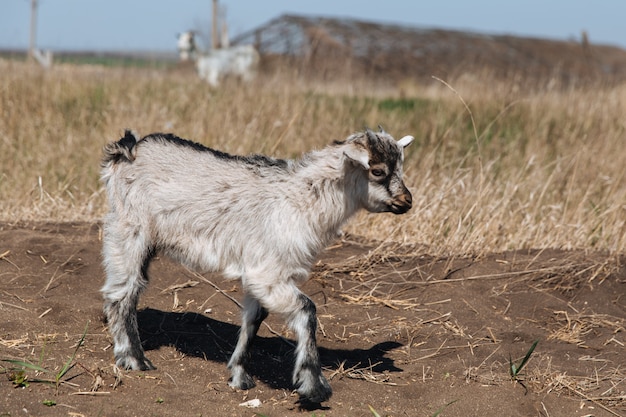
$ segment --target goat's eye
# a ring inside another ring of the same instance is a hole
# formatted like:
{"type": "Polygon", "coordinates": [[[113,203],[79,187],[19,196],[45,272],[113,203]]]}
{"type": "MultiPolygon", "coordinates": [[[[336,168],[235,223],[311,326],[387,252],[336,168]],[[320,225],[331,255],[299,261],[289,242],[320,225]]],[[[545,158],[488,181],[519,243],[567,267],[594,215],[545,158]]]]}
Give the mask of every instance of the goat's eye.
{"type": "Polygon", "coordinates": [[[376,168],[371,170],[371,174],[375,177],[381,177],[385,176],[385,171],[381,169],[376,169],[376,168]]]}

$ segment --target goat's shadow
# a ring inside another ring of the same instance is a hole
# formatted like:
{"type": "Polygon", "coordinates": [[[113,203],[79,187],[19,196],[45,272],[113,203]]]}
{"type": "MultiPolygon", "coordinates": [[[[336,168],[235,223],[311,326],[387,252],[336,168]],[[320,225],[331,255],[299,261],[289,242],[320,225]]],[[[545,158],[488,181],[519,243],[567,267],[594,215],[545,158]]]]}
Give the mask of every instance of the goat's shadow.
{"type": "MultiPolygon", "coordinates": [[[[212,319],[198,313],[183,313],[167,312],[148,308],[138,312],[138,324],[145,351],[158,349],[163,346],[171,346],[188,356],[203,358],[210,361],[226,363],[234,349],[240,326],[212,319]]],[[[293,348],[278,337],[265,337],[257,336],[251,350],[251,358],[248,370],[253,377],[276,389],[292,389],[291,374],[293,363],[293,348]]],[[[374,372],[401,372],[402,369],[395,367],[393,360],[385,356],[388,352],[401,346],[399,342],[389,341],[374,345],[368,349],[336,349],[318,348],[323,368],[337,369],[343,362],[343,369],[349,369],[353,367],[367,368],[374,372]]]]}

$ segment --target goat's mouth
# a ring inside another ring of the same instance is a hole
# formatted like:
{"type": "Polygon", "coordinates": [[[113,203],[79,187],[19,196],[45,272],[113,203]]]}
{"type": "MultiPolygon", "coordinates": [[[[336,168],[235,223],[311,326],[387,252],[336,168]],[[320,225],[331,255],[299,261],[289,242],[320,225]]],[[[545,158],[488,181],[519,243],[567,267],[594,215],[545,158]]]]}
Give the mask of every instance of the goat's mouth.
{"type": "Polygon", "coordinates": [[[390,212],[394,213],[395,214],[403,214],[407,212],[411,209],[412,205],[413,204],[397,201],[393,201],[388,207],[390,212]]]}
{"type": "Polygon", "coordinates": [[[410,210],[412,206],[412,195],[408,192],[401,194],[394,198],[392,198],[388,204],[388,208],[392,213],[397,214],[403,214],[410,210]]]}

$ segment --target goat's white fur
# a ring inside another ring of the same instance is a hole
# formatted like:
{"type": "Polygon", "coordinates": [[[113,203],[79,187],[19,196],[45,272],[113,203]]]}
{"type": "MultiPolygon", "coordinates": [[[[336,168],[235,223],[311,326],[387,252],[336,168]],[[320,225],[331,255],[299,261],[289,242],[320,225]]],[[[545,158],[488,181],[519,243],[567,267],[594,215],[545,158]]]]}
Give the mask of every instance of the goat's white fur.
{"type": "Polygon", "coordinates": [[[213,87],[218,87],[223,78],[230,76],[237,77],[244,81],[250,81],[256,77],[261,57],[253,45],[239,45],[233,47],[211,50],[205,54],[198,56],[196,60],[196,66],[199,77],[207,82],[213,87]]]}
{"type": "Polygon", "coordinates": [[[242,328],[238,342],[229,364],[232,386],[247,389],[255,385],[244,369],[247,352],[259,326],[269,312],[281,313],[298,337],[293,381],[302,397],[318,402],[327,400],[331,394],[330,386],[322,374],[315,342],[315,306],[297,287],[307,279],[311,268],[321,250],[336,237],[340,228],[357,210],[364,208],[373,212],[391,211],[397,214],[406,212],[411,206],[411,197],[402,180],[403,149],[414,139],[407,135],[398,142],[381,130],[380,134],[369,131],[353,135],[344,141],[306,154],[299,160],[278,160],[261,156],[235,157],[168,135],[151,135],[141,140],[129,131],[123,139],[106,147],[102,173],[110,205],[104,224],[103,256],[107,279],[102,291],[118,366],[133,369],[153,369],[153,365],[145,357],[139,338],[136,319],[136,306],[139,295],[147,284],[146,267],[155,250],[161,250],[190,268],[202,271],[222,271],[226,278],[241,279],[245,295],[242,328]],[[384,182],[378,176],[382,170],[385,174],[384,182]]]}
{"type": "Polygon", "coordinates": [[[197,49],[195,38],[195,31],[186,31],[177,35],[177,46],[179,53],[179,57],[181,61],[187,61],[196,57],[197,49]]]}

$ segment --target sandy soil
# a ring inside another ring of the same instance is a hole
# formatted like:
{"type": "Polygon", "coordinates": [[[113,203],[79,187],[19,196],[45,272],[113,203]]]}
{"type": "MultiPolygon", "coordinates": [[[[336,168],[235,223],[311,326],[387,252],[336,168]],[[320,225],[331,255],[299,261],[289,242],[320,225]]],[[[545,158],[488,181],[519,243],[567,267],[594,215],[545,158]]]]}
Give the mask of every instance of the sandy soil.
{"type": "Polygon", "coordinates": [[[0,416],[351,416],[375,416],[370,406],[381,416],[511,416],[626,416],[626,271],[623,258],[579,251],[522,251],[488,255],[473,259],[442,259],[425,256],[423,248],[382,248],[354,237],[345,237],[324,254],[303,290],[317,303],[319,319],[318,341],[325,372],[335,392],[331,400],[311,409],[302,409],[290,383],[293,338],[278,317],[270,317],[260,331],[253,350],[253,375],[259,384],[247,392],[229,389],[226,362],[238,336],[240,287],[213,275],[197,275],[161,257],[151,265],[151,285],[140,301],[140,327],[147,354],[158,369],[150,372],[118,372],[113,366],[110,340],[103,320],[99,290],[104,278],[100,262],[100,229],[98,224],[0,224],[0,359],[27,361],[49,371],[43,372],[0,361],[0,416]],[[518,364],[536,339],[539,343],[515,381],[510,376],[509,359],[518,364]],[[69,360],[73,365],[57,385],[37,380],[53,380],[69,360]],[[260,399],[260,408],[251,409],[239,405],[251,399],[260,399]],[[77,345],[87,326],[83,345],[77,345]]]}

